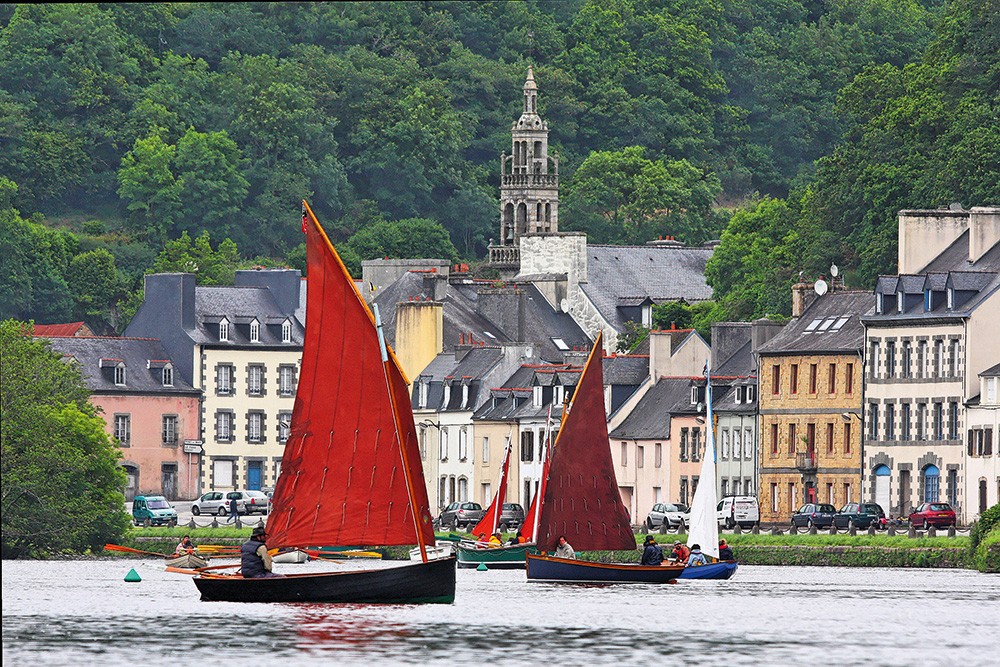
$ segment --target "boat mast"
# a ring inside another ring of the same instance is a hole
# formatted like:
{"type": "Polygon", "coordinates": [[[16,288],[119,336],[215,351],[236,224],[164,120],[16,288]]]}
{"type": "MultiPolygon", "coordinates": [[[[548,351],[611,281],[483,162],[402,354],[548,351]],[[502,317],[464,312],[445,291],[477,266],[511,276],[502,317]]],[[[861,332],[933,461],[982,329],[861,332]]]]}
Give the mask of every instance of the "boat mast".
{"type": "Polygon", "coordinates": [[[490,535],[494,535],[498,529],[502,508],[505,498],[500,497],[501,491],[506,495],[505,481],[508,475],[509,462],[512,448],[512,440],[508,440],[504,461],[502,462],[497,492],[496,505],[493,517],[492,528],[490,535]]]}
{"type": "Polygon", "coordinates": [[[418,516],[418,509],[408,459],[407,444],[401,440],[402,430],[395,398],[390,379],[388,366],[389,358],[383,332],[382,324],[377,303],[372,302],[373,311],[380,349],[384,376],[392,410],[394,422],[396,427],[396,436],[401,455],[403,474],[407,489],[417,542],[421,553],[421,558],[424,563],[428,562],[427,550],[423,538],[418,516]]]}
{"type": "MultiPolygon", "coordinates": [[[[547,471],[546,464],[549,458],[549,452],[551,445],[551,417],[552,405],[550,401],[547,412],[545,445],[542,452],[542,467],[541,478],[536,492],[536,496],[543,493],[545,480],[547,471]]],[[[540,495],[535,503],[535,510],[533,518],[532,537],[537,544],[537,534],[542,503],[544,496],[540,495]]]]}

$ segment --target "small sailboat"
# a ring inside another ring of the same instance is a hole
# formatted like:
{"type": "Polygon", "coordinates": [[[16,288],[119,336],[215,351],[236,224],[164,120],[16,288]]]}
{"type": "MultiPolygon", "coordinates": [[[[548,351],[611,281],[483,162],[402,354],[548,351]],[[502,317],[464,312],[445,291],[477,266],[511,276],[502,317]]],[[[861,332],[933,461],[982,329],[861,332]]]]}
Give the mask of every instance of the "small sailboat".
{"type": "Polygon", "coordinates": [[[204,573],[194,579],[203,600],[276,602],[453,603],[456,583],[456,558],[428,559],[427,548],[435,542],[406,379],[393,353],[385,344],[376,307],[370,311],[311,209],[303,202],[303,230],[306,235],[308,271],[308,321],[289,439],[286,444],[267,526],[268,548],[305,548],[311,545],[366,546],[418,545],[422,561],[397,566],[245,579],[239,576],[204,573]]]}
{"type": "Polygon", "coordinates": [[[685,567],[680,579],[729,579],[735,572],[738,566],[734,560],[719,561],[719,538],[717,512],[716,469],[716,454],[712,408],[711,377],[707,362],[705,369],[706,381],[706,421],[707,429],[706,448],[703,457],[699,480],[690,511],[690,528],[687,546],[700,545],[702,553],[716,561],[702,565],[685,567]]]}
{"type": "Polygon", "coordinates": [[[614,583],[669,583],[676,579],[683,569],[680,565],[643,566],[638,564],[589,562],[546,555],[555,551],[561,535],[578,551],[617,550],[637,550],[627,511],[622,502],[610,453],[604,398],[602,362],[602,335],[599,334],[571,399],[563,413],[562,425],[548,458],[539,493],[538,526],[535,536],[540,555],[527,555],[527,579],[532,580],[614,583]]]}
{"type": "MultiPolygon", "coordinates": [[[[534,552],[534,544],[492,545],[481,541],[473,542],[460,542],[456,548],[459,568],[475,568],[484,563],[491,569],[524,569],[526,553],[534,552]]],[[[512,449],[512,444],[508,442],[501,468],[497,492],[482,519],[470,532],[476,536],[491,536],[498,528],[501,514],[507,491],[509,467],[512,449]]],[[[526,525],[520,527],[519,533],[528,540],[530,534],[526,525]]]]}

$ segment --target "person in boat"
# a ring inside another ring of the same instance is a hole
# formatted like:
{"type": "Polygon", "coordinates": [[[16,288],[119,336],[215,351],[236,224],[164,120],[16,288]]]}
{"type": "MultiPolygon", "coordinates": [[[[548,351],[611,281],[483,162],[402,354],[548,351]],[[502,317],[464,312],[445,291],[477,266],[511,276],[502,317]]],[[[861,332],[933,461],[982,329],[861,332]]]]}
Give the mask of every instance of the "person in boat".
{"type": "Polygon", "coordinates": [[[688,557],[687,566],[698,566],[707,564],[708,562],[707,558],[702,552],[699,544],[694,544],[691,549],[689,559],[688,557]]]}
{"type": "Polygon", "coordinates": [[[554,555],[559,558],[574,559],[576,558],[575,550],[573,548],[568,542],[565,536],[561,535],[558,540],[558,546],[554,555]]]}
{"type": "Polygon", "coordinates": [[[734,556],[732,550],[728,545],[725,539],[721,539],[719,543],[719,561],[725,561],[734,560],[734,556]]]}
{"type": "Polygon", "coordinates": [[[177,555],[192,554],[196,548],[189,535],[185,535],[176,547],[175,551],[177,555]]]}
{"type": "Polygon", "coordinates": [[[644,542],[644,548],[641,560],[641,565],[657,566],[662,564],[664,559],[661,547],[658,545],[652,535],[646,535],[644,542]]]}
{"type": "Polygon", "coordinates": [[[668,559],[677,562],[686,563],[690,555],[690,551],[682,542],[675,542],[673,549],[668,559]]]}
{"type": "Polygon", "coordinates": [[[508,543],[508,546],[514,546],[525,543],[526,539],[523,536],[519,530],[516,534],[511,537],[508,543]]]}
{"type": "Polygon", "coordinates": [[[491,547],[498,546],[502,546],[502,534],[498,528],[489,539],[488,543],[491,547]]]}
{"type": "Polygon", "coordinates": [[[272,572],[272,559],[266,546],[267,537],[265,528],[259,526],[253,529],[250,539],[242,546],[241,551],[242,577],[247,578],[283,577],[283,575],[272,572]]]}

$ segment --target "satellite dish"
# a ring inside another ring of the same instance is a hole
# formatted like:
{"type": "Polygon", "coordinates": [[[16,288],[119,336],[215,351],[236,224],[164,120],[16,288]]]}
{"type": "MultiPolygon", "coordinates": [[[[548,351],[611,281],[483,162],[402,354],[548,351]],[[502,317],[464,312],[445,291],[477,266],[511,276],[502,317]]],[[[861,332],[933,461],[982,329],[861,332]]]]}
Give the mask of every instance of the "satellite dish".
{"type": "Polygon", "coordinates": [[[837,277],[839,273],[839,268],[836,264],[832,264],[830,268],[830,272],[832,277],[837,277]]]}
{"type": "Polygon", "coordinates": [[[561,311],[565,313],[568,312],[569,308],[569,304],[567,299],[563,298],[560,302],[560,307],[561,311]]]}
{"type": "Polygon", "coordinates": [[[699,413],[704,411],[705,406],[703,402],[699,401],[697,404],[696,408],[699,413]]]}
{"type": "Polygon", "coordinates": [[[814,290],[817,295],[821,296],[827,293],[828,289],[828,284],[824,280],[820,279],[815,282],[814,286],[814,290]]]}

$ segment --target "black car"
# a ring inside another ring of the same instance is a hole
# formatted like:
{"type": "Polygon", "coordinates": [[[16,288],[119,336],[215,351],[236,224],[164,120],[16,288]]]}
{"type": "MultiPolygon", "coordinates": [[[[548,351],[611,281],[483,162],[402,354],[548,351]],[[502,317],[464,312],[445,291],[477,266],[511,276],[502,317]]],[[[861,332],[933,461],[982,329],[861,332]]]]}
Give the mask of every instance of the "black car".
{"type": "Polygon", "coordinates": [[[878,528],[883,527],[886,523],[885,513],[879,505],[874,503],[847,503],[834,515],[833,522],[838,528],[852,528],[866,529],[874,524],[878,528]]]}
{"type": "Polygon", "coordinates": [[[794,512],[791,517],[791,524],[797,527],[810,527],[814,526],[818,528],[829,527],[833,522],[833,518],[836,513],[836,509],[832,504],[811,503],[807,503],[794,512]]]}
{"type": "Polygon", "coordinates": [[[520,504],[512,503],[503,503],[500,517],[498,523],[498,528],[505,533],[509,530],[515,530],[523,524],[525,520],[525,513],[524,509],[520,504]]]}

